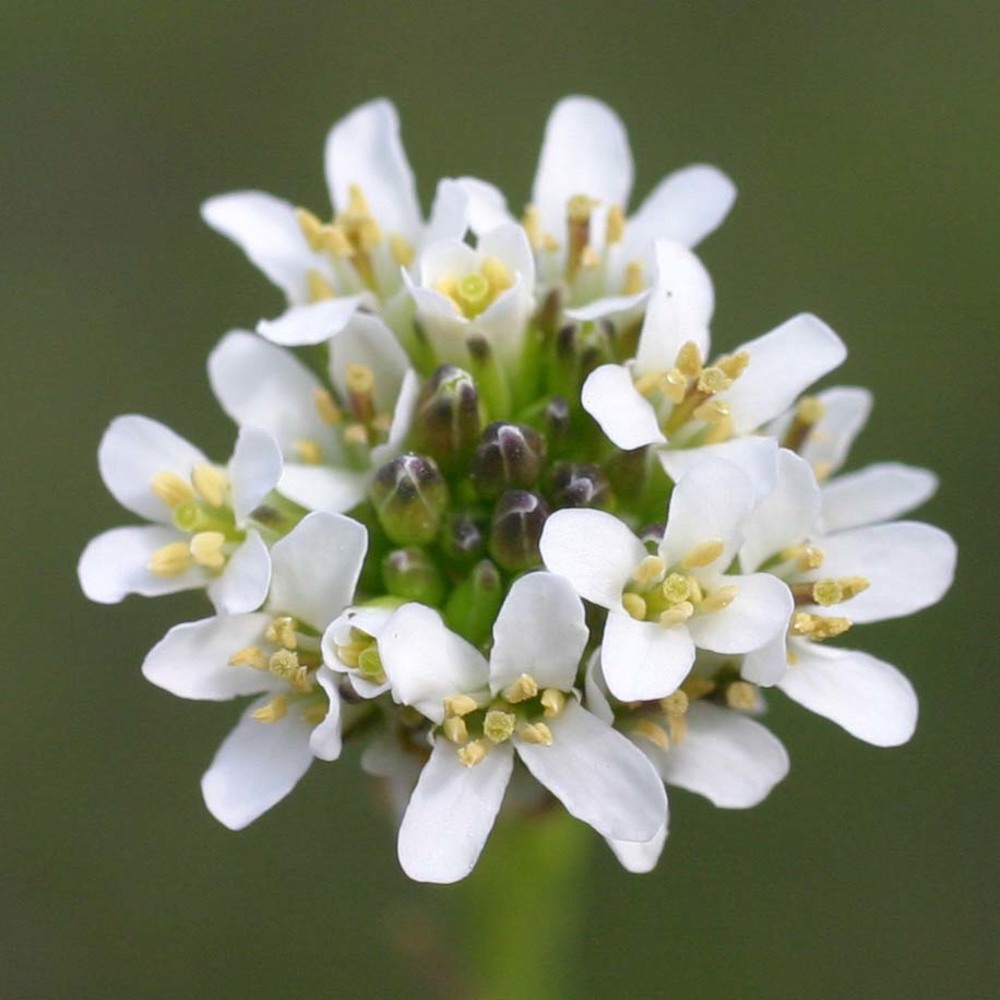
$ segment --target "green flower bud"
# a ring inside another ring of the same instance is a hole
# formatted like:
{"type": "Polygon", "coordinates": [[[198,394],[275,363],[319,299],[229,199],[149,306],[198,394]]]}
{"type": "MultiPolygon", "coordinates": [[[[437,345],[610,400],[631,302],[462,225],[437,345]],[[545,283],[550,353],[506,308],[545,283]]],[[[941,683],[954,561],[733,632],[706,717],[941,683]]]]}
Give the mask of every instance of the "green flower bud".
{"type": "Polygon", "coordinates": [[[490,553],[499,565],[508,571],[517,572],[528,569],[540,563],[538,546],[544,524],[549,512],[544,500],[536,494],[519,490],[509,490],[501,496],[495,507],[491,525],[490,542],[490,553]]]}
{"type": "Polygon", "coordinates": [[[535,485],[539,477],[545,457],[545,441],[537,431],[525,425],[496,422],[487,427],[472,459],[471,475],[480,495],[487,499],[494,499],[507,489],[527,489],[535,485]]]}
{"type": "Polygon", "coordinates": [[[451,592],[444,610],[444,619],[449,628],[460,634],[475,645],[480,645],[488,639],[503,598],[503,583],[497,567],[487,558],[477,563],[470,574],[451,592]]]}
{"type": "Polygon", "coordinates": [[[552,470],[552,482],[550,498],[555,509],[571,507],[588,507],[605,508],[609,506],[612,498],[608,479],[600,467],[594,464],[573,462],[560,462],[552,470]]]}
{"type": "Polygon", "coordinates": [[[407,601],[416,601],[433,606],[439,604],[445,593],[445,581],[431,557],[425,550],[418,548],[406,548],[393,550],[383,559],[381,568],[383,582],[386,589],[392,595],[407,601]]]}
{"type": "Polygon", "coordinates": [[[548,443],[550,452],[555,455],[561,453],[570,440],[572,428],[568,401],[563,396],[555,396],[549,400],[542,413],[542,422],[545,438],[548,443]]]}
{"type": "Polygon", "coordinates": [[[437,534],[448,502],[448,488],[435,463],[429,458],[408,452],[377,469],[370,491],[370,498],[382,528],[392,541],[399,545],[423,545],[432,541],[437,534]]]}
{"type": "Polygon", "coordinates": [[[479,394],[471,375],[456,366],[444,365],[437,369],[426,383],[419,398],[413,423],[413,439],[417,449],[430,455],[446,473],[455,470],[466,461],[474,448],[482,429],[479,394]]]}
{"type": "Polygon", "coordinates": [[[476,559],[481,558],[486,549],[486,539],[480,522],[469,513],[464,511],[451,514],[441,534],[441,548],[447,558],[458,562],[469,563],[476,559]]]}

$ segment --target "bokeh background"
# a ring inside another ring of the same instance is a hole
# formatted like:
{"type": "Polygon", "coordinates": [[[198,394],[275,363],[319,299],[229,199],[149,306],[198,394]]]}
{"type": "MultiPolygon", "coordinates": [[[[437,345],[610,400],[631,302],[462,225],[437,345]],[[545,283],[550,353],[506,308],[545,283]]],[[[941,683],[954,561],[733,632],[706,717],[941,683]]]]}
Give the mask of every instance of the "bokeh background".
{"type": "Polygon", "coordinates": [[[763,807],[726,814],[683,792],[674,793],[671,841],[654,875],[627,877],[597,840],[581,910],[587,938],[561,991],[566,998],[985,1000],[996,995],[998,632],[996,554],[1000,94],[998,6],[976,0],[839,3],[322,3],[37,0],[5,4],[0,16],[2,250],[3,510],[2,911],[0,994],[6,1000],[430,997],[418,953],[454,901],[450,890],[409,885],[395,866],[393,830],[354,759],[314,767],[293,797],[238,836],[216,824],[201,805],[197,779],[239,711],[233,706],[182,702],[143,682],[137,667],[168,625],[203,613],[190,596],[107,608],[87,604],[76,588],[75,561],[89,536],[126,520],[98,480],[94,449],[107,422],[120,411],[151,414],[223,458],[234,434],[208,393],[203,360],[221,333],[279,309],[279,294],[197,218],[201,199],[233,188],[258,187],[325,210],[320,148],[328,125],[362,100],[385,93],[399,104],[407,148],[427,200],[438,175],[472,173],[499,182],[516,206],[527,197],[547,111],[566,92],[594,93],[615,106],[630,127],[640,196],[668,170],[701,159],[725,168],[741,188],[731,220],[700,249],[717,282],[716,343],[728,348],[807,308],[841,332],[852,352],[836,381],[873,386],[878,404],[852,463],[893,458],[938,469],[943,487],[921,515],[953,532],[962,546],[958,580],[946,602],[914,619],[864,628],[863,646],[903,667],[922,695],[919,734],[902,750],[874,750],[775,696],[770,721],[791,750],[794,770],[763,807]]]}

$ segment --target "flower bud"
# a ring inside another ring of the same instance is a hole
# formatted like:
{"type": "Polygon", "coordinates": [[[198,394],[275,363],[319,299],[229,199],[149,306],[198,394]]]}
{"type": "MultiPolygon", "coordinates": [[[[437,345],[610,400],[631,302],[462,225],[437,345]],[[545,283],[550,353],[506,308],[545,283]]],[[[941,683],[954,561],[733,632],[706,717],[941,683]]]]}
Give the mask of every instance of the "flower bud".
{"type": "Polygon", "coordinates": [[[393,550],[382,561],[382,577],[385,587],[391,595],[407,601],[417,601],[434,607],[442,600],[445,590],[445,581],[431,557],[425,550],[418,548],[406,548],[393,550]]]}
{"type": "Polygon", "coordinates": [[[441,543],[442,550],[448,559],[468,564],[485,553],[486,541],[483,529],[480,523],[468,512],[461,511],[450,515],[442,532],[441,543]]]}
{"type": "Polygon", "coordinates": [[[592,463],[560,462],[553,468],[550,498],[554,508],[583,507],[603,508],[609,506],[611,499],[610,485],[606,476],[600,467],[592,463]]]}
{"type": "Polygon", "coordinates": [[[647,484],[649,473],[649,450],[648,445],[628,451],[616,451],[604,466],[612,488],[620,497],[638,497],[647,484]]]}
{"type": "Polygon", "coordinates": [[[537,431],[525,425],[496,422],[487,427],[472,459],[471,474],[480,495],[487,499],[494,499],[507,489],[526,489],[532,487],[539,477],[545,456],[545,441],[537,431]]]}
{"type": "Polygon", "coordinates": [[[490,553],[499,565],[512,573],[527,569],[540,563],[538,546],[544,524],[549,512],[544,500],[536,494],[519,490],[509,490],[500,497],[495,507],[491,525],[490,542],[490,553]]]}
{"type": "Polygon", "coordinates": [[[466,461],[475,446],[482,429],[479,394],[471,375],[456,366],[443,365],[434,372],[421,392],[413,422],[413,439],[417,448],[431,456],[446,473],[452,471],[466,461]]]}
{"type": "Polygon", "coordinates": [[[421,545],[429,543],[437,535],[448,500],[448,488],[433,460],[409,452],[394,459],[377,470],[370,491],[370,497],[382,528],[392,541],[399,545],[421,545]]]}
{"type": "Polygon", "coordinates": [[[572,431],[569,407],[567,400],[561,396],[554,396],[547,403],[542,413],[542,419],[545,439],[548,443],[550,452],[554,455],[561,453],[570,440],[572,431]]]}
{"type": "Polygon", "coordinates": [[[469,575],[452,590],[444,610],[444,618],[449,628],[457,632],[477,646],[488,639],[503,598],[503,583],[497,567],[488,558],[477,563],[469,575]]]}

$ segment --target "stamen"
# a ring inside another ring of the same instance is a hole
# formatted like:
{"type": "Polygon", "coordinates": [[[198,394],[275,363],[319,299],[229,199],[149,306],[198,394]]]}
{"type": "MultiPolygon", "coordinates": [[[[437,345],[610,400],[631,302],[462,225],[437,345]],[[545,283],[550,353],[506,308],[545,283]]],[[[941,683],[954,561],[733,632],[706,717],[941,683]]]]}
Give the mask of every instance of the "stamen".
{"type": "Polygon", "coordinates": [[[553,737],[551,731],[545,723],[538,722],[533,724],[527,723],[522,724],[517,730],[517,735],[523,740],[528,743],[539,745],[550,746],[553,742],[553,737]]]}
{"type": "Polygon", "coordinates": [[[480,265],[480,272],[490,284],[494,297],[513,286],[514,278],[508,266],[501,260],[494,256],[487,256],[480,265]]]}
{"type": "Polygon", "coordinates": [[[529,242],[533,249],[537,250],[542,248],[542,237],[540,219],[537,206],[529,203],[525,209],[521,222],[527,236],[529,242]]]}
{"type": "Polygon", "coordinates": [[[174,542],[162,547],[153,553],[147,564],[147,568],[156,576],[167,577],[180,575],[190,567],[191,559],[188,545],[184,542],[174,542]]]}
{"type": "Polygon", "coordinates": [[[695,342],[688,341],[683,344],[678,353],[676,360],[677,369],[688,378],[696,378],[700,375],[702,368],[702,360],[699,348],[695,342]]]}
{"type": "Polygon", "coordinates": [[[281,649],[272,654],[268,661],[268,669],[270,673],[277,677],[288,680],[293,679],[301,666],[297,655],[294,651],[287,649],[281,649]]]}
{"type": "Polygon", "coordinates": [[[699,604],[698,609],[700,613],[711,613],[719,611],[729,606],[738,594],[738,588],[734,585],[728,585],[719,589],[707,597],[699,604]]]}
{"type": "Polygon", "coordinates": [[[663,580],[666,570],[666,565],[661,557],[651,555],[644,558],[632,573],[631,579],[640,585],[645,587],[663,580]]]}
{"type": "Polygon", "coordinates": [[[824,414],[825,408],[821,401],[814,397],[802,397],[797,406],[793,419],[781,446],[795,452],[799,452],[811,435],[814,427],[824,414]]]}
{"type": "Polygon", "coordinates": [[[543,691],[540,700],[545,716],[551,718],[557,718],[562,714],[567,700],[564,692],[554,688],[548,688],[543,691]]]}
{"type": "Polygon", "coordinates": [[[228,659],[228,665],[235,666],[247,666],[259,670],[266,670],[268,667],[268,660],[259,647],[253,646],[248,646],[239,650],[228,659]]]}
{"type": "Polygon", "coordinates": [[[258,708],[251,713],[252,717],[256,720],[263,723],[273,723],[283,718],[287,713],[287,696],[278,694],[274,697],[266,704],[258,708]]]}
{"type": "Polygon", "coordinates": [[[195,489],[212,507],[223,507],[226,503],[226,495],[229,483],[226,474],[218,467],[205,463],[197,463],[192,470],[191,480],[195,489]]]}
{"type": "Polygon", "coordinates": [[[711,394],[716,394],[724,391],[732,386],[733,381],[720,366],[716,365],[703,369],[699,377],[697,386],[700,391],[711,394]]]}
{"type": "Polygon", "coordinates": [[[322,420],[326,423],[332,425],[340,424],[344,418],[342,412],[327,389],[316,385],[313,389],[313,402],[316,410],[322,420]]]}
{"type": "Polygon", "coordinates": [[[174,472],[161,472],[154,475],[150,483],[150,489],[155,496],[172,509],[179,504],[194,499],[195,495],[190,483],[174,472]]]}
{"type": "Polygon", "coordinates": [[[631,732],[651,742],[663,751],[668,750],[671,742],[666,730],[649,718],[640,718],[632,725],[631,732]]]}
{"type": "Polygon", "coordinates": [[[538,694],[538,685],[536,679],[523,672],[516,680],[503,691],[503,696],[510,704],[516,704],[534,697],[538,694]]]}
{"type": "Polygon", "coordinates": [[[751,684],[744,681],[734,681],[727,686],[725,694],[727,705],[731,708],[741,711],[749,711],[755,708],[757,704],[756,688],[751,684]]]}
{"type": "Polygon", "coordinates": [[[794,561],[796,569],[801,573],[820,568],[824,562],[825,554],[822,549],[809,545],[793,546],[781,552],[778,557],[780,561],[785,562],[794,561]]]}
{"type": "Polygon", "coordinates": [[[322,249],[335,258],[349,258],[355,256],[355,250],[345,232],[338,224],[324,225],[322,231],[322,249]]]}
{"type": "Polygon", "coordinates": [[[336,291],[324,275],[314,269],[309,269],[306,276],[307,282],[307,294],[310,303],[327,300],[336,297],[336,291]]]}
{"type": "Polygon", "coordinates": [[[589,248],[590,238],[590,221],[592,210],[599,203],[585,194],[571,196],[567,204],[567,230],[568,242],[566,262],[566,278],[571,284],[583,263],[584,252],[589,248]]]}
{"type": "Polygon", "coordinates": [[[645,286],[645,281],[644,270],[642,262],[638,260],[627,262],[626,266],[622,289],[622,295],[633,295],[643,290],[645,286]]]}
{"type": "Polygon", "coordinates": [[[609,208],[606,221],[606,229],[605,240],[608,245],[613,245],[619,243],[622,239],[624,235],[626,219],[621,205],[614,203],[609,208]]]}
{"type": "Polygon", "coordinates": [[[300,228],[310,248],[315,252],[319,252],[323,245],[323,225],[315,215],[306,209],[302,208],[296,208],[295,215],[300,228]]]}
{"type": "Polygon", "coordinates": [[[697,545],[686,553],[679,564],[681,567],[690,569],[708,566],[722,555],[725,549],[725,543],[720,539],[709,539],[697,545]]]}
{"type": "Polygon", "coordinates": [[[265,636],[269,641],[280,645],[289,650],[293,650],[297,648],[296,622],[291,616],[281,616],[274,619],[266,629],[265,636]]]}
{"type": "Polygon", "coordinates": [[[207,568],[216,570],[220,569],[225,565],[226,559],[223,549],[226,539],[222,532],[214,531],[204,531],[196,534],[190,539],[189,550],[192,558],[197,564],[207,568]]]}
{"type": "Polygon", "coordinates": [[[471,697],[465,694],[457,694],[444,699],[444,709],[447,717],[461,717],[469,714],[478,708],[477,702],[471,697]]]}
{"type": "Polygon", "coordinates": [[[445,719],[442,725],[442,731],[447,739],[451,742],[460,745],[465,744],[468,740],[468,731],[464,719],[458,716],[452,716],[445,719]]]}
{"type": "Polygon", "coordinates": [[[678,690],[660,700],[660,706],[661,710],[665,715],[675,717],[683,716],[687,712],[690,703],[688,695],[682,690],[678,690]]]}
{"type": "Polygon", "coordinates": [[[412,245],[400,233],[394,232],[389,235],[389,242],[390,252],[396,264],[402,267],[409,267],[415,258],[415,251],[412,245]]]}
{"type": "Polygon", "coordinates": [[[481,762],[486,756],[488,751],[482,741],[477,740],[468,743],[457,751],[458,758],[463,765],[467,767],[472,767],[481,762]]]}
{"type": "Polygon", "coordinates": [[[693,604],[687,601],[683,601],[664,611],[659,615],[658,622],[662,627],[668,628],[681,624],[691,618],[695,610],[693,604]]]}
{"type": "Polygon", "coordinates": [[[647,609],[646,601],[638,594],[626,592],[622,596],[622,604],[626,612],[633,618],[640,621],[645,620],[647,609]]]}
{"type": "Polygon", "coordinates": [[[500,710],[492,710],[486,713],[483,724],[483,733],[491,742],[498,744],[510,739],[515,730],[517,719],[514,714],[500,710]]]}
{"type": "Polygon", "coordinates": [[[299,439],[292,442],[294,448],[303,464],[310,465],[321,465],[323,458],[321,446],[315,440],[307,439],[299,439]]]}
{"type": "Polygon", "coordinates": [[[701,699],[709,695],[715,691],[716,687],[715,682],[703,677],[690,677],[684,681],[680,690],[686,695],[690,702],[701,699]]]}
{"type": "Polygon", "coordinates": [[[725,356],[717,360],[715,366],[723,372],[730,380],[734,381],[739,378],[749,365],[751,359],[748,351],[743,350],[731,355],[725,356]]]}
{"type": "Polygon", "coordinates": [[[815,615],[805,612],[797,612],[793,615],[790,627],[790,631],[792,635],[805,637],[814,641],[822,641],[842,634],[850,629],[853,624],[850,619],[843,617],[831,617],[815,615]]]}
{"type": "Polygon", "coordinates": [[[845,602],[863,592],[869,588],[870,582],[864,577],[848,577],[836,579],[825,579],[817,581],[811,584],[797,584],[792,587],[793,593],[798,598],[801,590],[809,587],[809,596],[813,602],[825,607],[845,602]]]}

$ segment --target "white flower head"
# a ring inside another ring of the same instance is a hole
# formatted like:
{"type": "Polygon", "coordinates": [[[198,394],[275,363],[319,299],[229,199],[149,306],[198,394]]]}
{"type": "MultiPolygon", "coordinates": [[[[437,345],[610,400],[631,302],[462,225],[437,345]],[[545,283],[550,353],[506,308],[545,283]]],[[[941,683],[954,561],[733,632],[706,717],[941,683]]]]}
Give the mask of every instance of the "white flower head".
{"type": "Polygon", "coordinates": [[[234,613],[258,607],[268,591],[271,569],[267,547],[252,524],[252,514],[277,484],[282,470],[281,456],[274,441],[264,432],[250,427],[240,432],[231,460],[224,466],[211,463],[199,450],[165,426],[141,415],[116,417],[103,436],[98,453],[100,472],[107,488],[123,507],[152,523],[148,525],[112,529],[94,538],[83,552],[77,569],[81,585],[88,598],[103,603],[116,603],[131,593],[152,596],[205,587],[217,611],[234,613]]]}
{"type": "Polygon", "coordinates": [[[338,333],[364,302],[390,301],[401,289],[401,268],[408,267],[425,243],[447,238],[460,239],[466,230],[466,195],[455,181],[441,181],[429,221],[423,223],[414,178],[400,139],[399,117],[391,102],[379,98],[357,108],[334,125],[326,140],[325,169],[333,210],[332,221],[323,224],[314,214],[260,191],[240,191],[209,199],[202,207],[203,220],[242,248],[251,262],[285,293],[289,309],[276,320],[260,322],[257,331],[272,341],[287,345],[318,344],[338,333]]]}
{"type": "Polygon", "coordinates": [[[580,705],[574,691],[576,673],[587,639],[582,604],[565,581],[546,573],[532,573],[514,583],[497,617],[490,660],[445,627],[437,613],[419,604],[404,605],[383,629],[379,646],[395,700],[418,710],[434,725],[434,747],[409,801],[399,834],[399,859],[407,874],[421,881],[454,882],[471,872],[498,812],[517,756],[530,772],[575,816],[615,840],[644,843],[655,837],[666,821],[666,801],[660,781],[646,759],[625,738],[580,705]]]}
{"type": "Polygon", "coordinates": [[[603,641],[603,670],[612,694],[624,701],[658,699],[675,691],[690,671],[697,648],[730,654],[754,650],[785,631],[793,606],[788,588],[769,574],[740,575],[726,573],[742,542],[744,527],[756,501],[753,486],[740,470],[728,462],[707,458],[680,480],[672,496],[663,537],[654,556],[620,519],[597,510],[561,510],[549,517],[539,547],[547,569],[567,578],[581,597],[609,610],[603,641]]]}
{"type": "Polygon", "coordinates": [[[244,695],[259,695],[221,746],[201,783],[206,803],[213,815],[232,830],[244,827],[288,794],[316,757],[333,761],[341,750],[341,706],[336,676],[321,663],[320,635],[352,600],[368,543],[364,526],[342,515],[317,512],[308,515],[271,550],[273,573],[266,604],[259,612],[223,615],[173,627],[147,656],[141,669],[148,680],[181,697],[203,700],[225,700],[244,695]]]}

